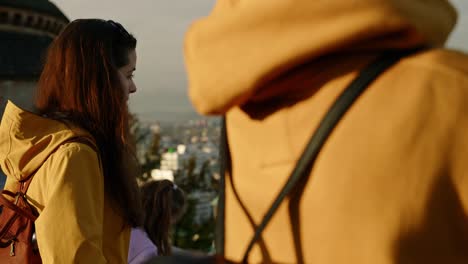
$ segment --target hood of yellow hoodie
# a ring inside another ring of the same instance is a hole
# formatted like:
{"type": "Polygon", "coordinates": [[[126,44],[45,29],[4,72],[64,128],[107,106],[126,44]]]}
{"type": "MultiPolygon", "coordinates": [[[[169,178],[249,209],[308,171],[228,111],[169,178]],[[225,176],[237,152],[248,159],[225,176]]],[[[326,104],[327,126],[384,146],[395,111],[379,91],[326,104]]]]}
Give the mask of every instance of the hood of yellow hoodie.
{"type": "Polygon", "coordinates": [[[222,114],[234,106],[241,105],[248,101],[260,86],[276,78],[294,66],[340,51],[358,50],[363,51],[370,50],[375,51],[392,48],[408,48],[423,45],[441,46],[446,41],[456,22],[457,15],[455,9],[445,0],[276,0],[218,0],[210,15],[195,22],[187,32],[185,43],[185,58],[189,84],[189,96],[197,111],[203,114],[222,114]]]}
{"type": "Polygon", "coordinates": [[[14,177],[18,180],[26,178],[36,171],[53,152],[64,142],[76,137],[86,137],[92,139],[89,133],[81,129],[75,128],[70,128],[61,122],[45,118],[24,110],[18,107],[9,101],[7,104],[0,126],[0,165],[7,177],[14,177]]]}

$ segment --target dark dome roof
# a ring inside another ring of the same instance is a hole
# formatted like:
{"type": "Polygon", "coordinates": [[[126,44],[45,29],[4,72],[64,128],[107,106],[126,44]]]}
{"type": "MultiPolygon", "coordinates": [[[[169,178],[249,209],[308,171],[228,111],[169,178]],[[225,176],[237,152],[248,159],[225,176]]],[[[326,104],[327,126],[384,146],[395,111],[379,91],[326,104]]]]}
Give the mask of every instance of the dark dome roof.
{"type": "Polygon", "coordinates": [[[13,80],[17,79],[28,80],[34,80],[39,76],[42,69],[43,60],[47,51],[48,45],[52,42],[52,38],[46,35],[42,36],[33,35],[14,32],[1,32],[2,40],[0,43],[0,50],[1,54],[0,59],[0,79],[8,79],[13,80]]]}
{"type": "Polygon", "coordinates": [[[31,12],[52,17],[52,20],[39,18],[32,24],[16,24],[11,24],[12,21],[5,21],[7,26],[12,25],[18,28],[10,28],[0,29],[0,80],[35,80],[39,76],[42,69],[43,60],[48,47],[52,41],[54,36],[69,22],[68,18],[52,3],[47,0],[0,0],[0,7],[7,7],[31,12]]]}
{"type": "Polygon", "coordinates": [[[30,10],[60,18],[68,22],[69,22],[68,18],[66,17],[56,5],[52,3],[47,0],[0,0],[0,6],[15,8],[26,10],[30,10]]]}

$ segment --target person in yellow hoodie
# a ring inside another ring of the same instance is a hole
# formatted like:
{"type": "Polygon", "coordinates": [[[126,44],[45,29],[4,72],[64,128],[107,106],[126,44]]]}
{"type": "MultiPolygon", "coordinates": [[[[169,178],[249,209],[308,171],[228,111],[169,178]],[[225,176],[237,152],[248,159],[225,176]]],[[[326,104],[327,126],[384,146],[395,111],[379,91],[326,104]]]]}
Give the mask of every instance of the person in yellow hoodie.
{"type": "Polygon", "coordinates": [[[185,42],[185,58],[189,82],[189,94],[195,108],[202,114],[226,116],[228,141],[232,164],[231,175],[227,177],[226,204],[225,252],[227,259],[240,261],[257,225],[282,187],[319,122],[336,98],[364,67],[385,51],[409,49],[425,45],[431,48],[404,58],[382,74],[366,90],[342,119],[322,149],[307,181],[299,203],[299,220],[291,223],[287,200],[283,203],[262,234],[263,248],[257,243],[249,257],[250,263],[317,263],[321,264],[468,263],[468,92],[468,56],[462,52],[444,49],[443,45],[455,25],[457,13],[447,0],[333,0],[323,1],[301,0],[218,0],[210,15],[195,22],[187,32],[185,42]],[[292,224],[299,232],[292,233],[292,224]]]}
{"type": "Polygon", "coordinates": [[[126,263],[129,245],[130,227],[142,225],[142,210],[135,175],[135,161],[130,142],[128,124],[129,116],[127,102],[129,94],[137,91],[132,79],[136,63],[136,39],[125,30],[118,22],[94,19],[73,20],[53,42],[49,48],[44,68],[39,80],[35,105],[38,113],[26,112],[8,101],[0,126],[0,164],[7,177],[5,189],[16,192],[18,180],[34,175],[26,195],[28,200],[39,213],[35,226],[37,241],[43,263],[126,263]],[[78,137],[94,143],[88,144],[76,142],[78,137]]]}

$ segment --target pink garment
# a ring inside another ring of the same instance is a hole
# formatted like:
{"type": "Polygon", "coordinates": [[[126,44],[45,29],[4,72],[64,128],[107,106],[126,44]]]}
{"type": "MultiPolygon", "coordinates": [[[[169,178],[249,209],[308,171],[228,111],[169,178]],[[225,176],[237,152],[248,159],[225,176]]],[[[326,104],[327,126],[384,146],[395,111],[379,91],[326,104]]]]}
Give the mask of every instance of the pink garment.
{"type": "Polygon", "coordinates": [[[145,263],[152,258],[158,255],[158,251],[157,248],[149,238],[147,234],[143,229],[139,228],[132,228],[131,233],[129,248],[128,259],[128,264],[136,264],[145,263]]]}

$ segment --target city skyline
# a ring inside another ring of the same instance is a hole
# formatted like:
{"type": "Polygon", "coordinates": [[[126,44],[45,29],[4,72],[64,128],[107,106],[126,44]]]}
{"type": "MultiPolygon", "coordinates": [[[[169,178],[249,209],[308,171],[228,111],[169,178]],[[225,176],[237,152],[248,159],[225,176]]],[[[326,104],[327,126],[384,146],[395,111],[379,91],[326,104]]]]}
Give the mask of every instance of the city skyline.
{"type": "MultiPolygon", "coordinates": [[[[137,37],[139,43],[137,48],[138,56],[137,70],[134,78],[138,88],[137,93],[131,96],[129,103],[132,112],[136,113],[142,121],[156,120],[164,122],[178,120],[187,120],[198,116],[195,112],[187,96],[187,82],[183,59],[183,43],[184,35],[191,22],[198,18],[207,15],[210,11],[216,0],[179,1],[175,0],[169,1],[142,0],[136,1],[111,0],[51,0],[67,15],[70,20],[81,18],[95,18],[112,19],[122,23],[125,27],[137,37]]],[[[447,46],[461,50],[468,51],[468,2],[464,0],[450,0],[459,11],[458,23],[450,38],[447,46]]]]}

